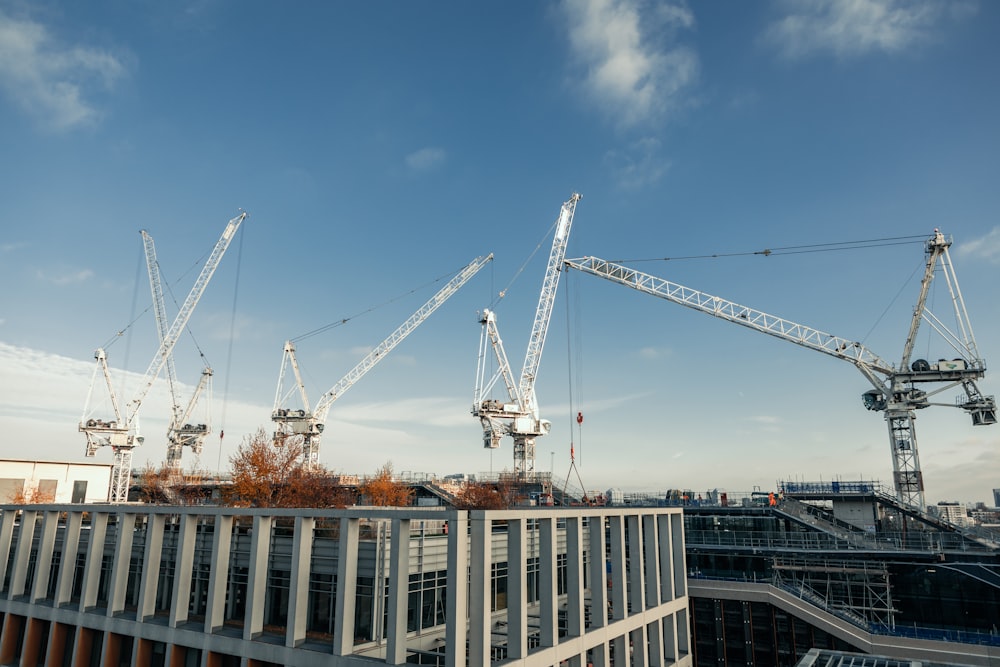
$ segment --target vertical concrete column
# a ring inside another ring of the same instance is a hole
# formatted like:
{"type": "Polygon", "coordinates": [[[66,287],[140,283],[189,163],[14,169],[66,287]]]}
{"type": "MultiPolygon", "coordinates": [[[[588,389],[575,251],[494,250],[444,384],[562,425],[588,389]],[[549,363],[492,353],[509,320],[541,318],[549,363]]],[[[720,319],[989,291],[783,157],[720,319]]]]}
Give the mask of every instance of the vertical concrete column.
{"type": "Polygon", "coordinates": [[[27,570],[37,517],[37,511],[25,509],[22,513],[15,557],[11,574],[7,599],[14,599],[25,594],[27,570]]]}
{"type": "MultiPolygon", "coordinates": [[[[492,520],[489,512],[481,510],[470,511],[471,532],[470,539],[470,589],[469,612],[469,665],[489,665],[491,661],[490,645],[491,629],[491,590],[492,520]]],[[[455,646],[453,650],[460,651],[461,647],[455,646]]]]}
{"type": "Polygon", "coordinates": [[[672,539],[671,516],[667,514],[660,514],[656,517],[658,528],[659,554],[658,566],[660,585],[660,602],[669,602],[675,598],[674,589],[674,575],[672,561],[673,548],[672,539]]]}
{"type": "Polygon", "coordinates": [[[334,655],[347,656],[353,653],[355,626],[355,615],[357,576],[357,561],[359,545],[359,519],[352,517],[342,517],[340,521],[340,533],[338,542],[336,608],[334,623],[334,655]]]}
{"type": "Polygon", "coordinates": [[[243,640],[251,640],[263,633],[263,623],[267,584],[267,577],[272,521],[272,517],[256,515],[253,520],[249,573],[247,591],[246,615],[243,636],[243,640]]]}
{"type": "Polygon", "coordinates": [[[661,604],[660,593],[659,544],[656,515],[651,513],[645,513],[640,518],[641,524],[644,568],[643,573],[645,580],[645,609],[656,607],[661,604]]]}
{"type": "Polygon", "coordinates": [[[608,596],[608,577],[605,554],[606,548],[606,540],[604,514],[590,517],[589,524],[588,546],[590,577],[591,603],[591,628],[599,628],[607,626],[608,596]]]}
{"type": "Polygon", "coordinates": [[[209,576],[208,595],[205,618],[205,633],[210,634],[221,628],[224,624],[227,582],[229,573],[232,537],[233,515],[216,515],[213,534],[211,563],[213,563],[209,576]]]}
{"type": "Polygon", "coordinates": [[[400,665],[406,663],[407,633],[407,611],[410,553],[410,519],[393,519],[390,550],[389,586],[388,631],[386,663],[400,665]]]}
{"type": "Polygon", "coordinates": [[[147,516],[146,529],[146,539],[143,557],[142,572],[140,580],[139,598],[137,606],[136,620],[142,622],[154,615],[155,611],[155,602],[157,594],[164,537],[165,515],[157,513],[151,513],[147,516]]]}
{"type": "Polygon", "coordinates": [[[308,604],[310,568],[315,519],[299,515],[295,517],[293,544],[291,563],[288,615],[286,626],[286,647],[294,647],[305,641],[308,616],[308,604]]]}
{"type": "Polygon", "coordinates": [[[188,621],[194,552],[196,543],[198,515],[183,513],[178,516],[179,528],[179,533],[175,559],[174,576],[169,617],[169,627],[174,628],[188,621]]]}
{"type": "Polygon", "coordinates": [[[0,517],[0,573],[5,573],[9,559],[14,527],[14,523],[17,512],[14,510],[5,510],[0,517]]]}
{"type": "Polygon", "coordinates": [[[48,584],[50,577],[55,540],[59,517],[59,513],[54,511],[46,511],[43,516],[42,528],[36,560],[35,577],[30,590],[30,601],[35,602],[46,597],[48,593],[48,584]]]}
{"type": "Polygon", "coordinates": [[[684,535],[683,516],[681,511],[677,510],[671,516],[671,540],[673,560],[674,584],[674,592],[676,597],[687,596],[687,579],[684,535]]]}
{"type": "Polygon", "coordinates": [[[465,651],[458,647],[466,647],[467,633],[468,602],[469,564],[469,524],[466,513],[462,512],[455,518],[449,520],[447,524],[448,543],[447,548],[447,593],[446,647],[453,647],[445,652],[445,667],[464,667],[466,663],[465,651]]]}
{"type": "Polygon", "coordinates": [[[96,511],[91,513],[90,533],[87,548],[82,584],[81,598],[79,608],[83,612],[96,606],[101,567],[102,569],[106,533],[109,516],[108,511],[96,511]]]}
{"type": "Polygon", "coordinates": [[[551,512],[544,518],[539,520],[539,582],[540,626],[540,646],[545,647],[555,646],[558,642],[558,600],[556,520],[551,512]]]}
{"type": "Polygon", "coordinates": [[[518,660],[525,658],[528,653],[528,618],[527,581],[526,577],[527,563],[527,543],[526,520],[519,518],[508,521],[507,544],[507,570],[508,574],[507,589],[508,602],[507,606],[508,660],[518,660]]]}
{"type": "Polygon", "coordinates": [[[110,575],[111,579],[110,586],[108,610],[108,616],[112,616],[124,610],[136,520],[136,513],[120,513],[118,517],[118,529],[112,568],[110,575]]]}
{"type": "Polygon", "coordinates": [[[609,516],[610,567],[611,571],[609,573],[612,620],[623,620],[627,615],[626,584],[627,580],[625,562],[624,515],[614,514],[609,516]]]}
{"type": "Polygon", "coordinates": [[[641,518],[638,514],[627,516],[625,520],[628,528],[627,533],[629,558],[627,559],[629,588],[628,593],[628,602],[633,614],[641,613],[646,607],[645,600],[644,571],[644,550],[642,536],[641,518]]]}
{"type": "Polygon", "coordinates": [[[82,522],[82,512],[70,512],[67,516],[64,532],[61,557],[57,579],[55,606],[58,607],[71,601],[73,583],[79,546],[82,522]]]}

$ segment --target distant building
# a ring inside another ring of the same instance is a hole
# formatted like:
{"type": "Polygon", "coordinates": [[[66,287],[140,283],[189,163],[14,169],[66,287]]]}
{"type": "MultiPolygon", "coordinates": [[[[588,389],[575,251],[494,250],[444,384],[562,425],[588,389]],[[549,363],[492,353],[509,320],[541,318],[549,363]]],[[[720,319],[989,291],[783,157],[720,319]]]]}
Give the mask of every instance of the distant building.
{"type": "Polygon", "coordinates": [[[0,504],[15,502],[84,503],[107,502],[109,493],[112,464],[0,459],[0,504]]]}
{"type": "Polygon", "coordinates": [[[936,509],[939,517],[944,520],[957,526],[969,526],[973,523],[969,518],[967,509],[962,505],[956,502],[943,502],[937,502],[936,509]]]}
{"type": "Polygon", "coordinates": [[[993,506],[1000,509],[1000,489],[993,489],[993,506]]]}

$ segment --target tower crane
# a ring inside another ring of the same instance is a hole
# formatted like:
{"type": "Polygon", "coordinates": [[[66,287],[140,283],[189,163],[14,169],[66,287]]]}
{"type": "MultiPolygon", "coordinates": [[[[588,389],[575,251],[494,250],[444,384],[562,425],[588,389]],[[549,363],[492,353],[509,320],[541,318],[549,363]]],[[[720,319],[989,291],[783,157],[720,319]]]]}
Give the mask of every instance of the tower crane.
{"type": "Polygon", "coordinates": [[[494,258],[492,253],[484,257],[478,257],[463,269],[323,395],[312,410],[295,354],[295,345],[291,340],[285,343],[272,417],[277,426],[276,439],[295,434],[303,436],[303,463],[314,466],[319,461],[320,443],[327,416],[334,402],[357,382],[461,287],[494,258]],[[283,407],[297,390],[302,407],[296,409],[283,407]],[[286,370],[291,367],[295,382],[293,386],[285,390],[286,370]]]}
{"type": "Polygon", "coordinates": [[[484,429],[484,447],[497,448],[503,435],[511,434],[514,444],[514,474],[521,478],[532,475],[535,467],[535,439],[550,432],[551,422],[540,418],[535,386],[542,353],[577,203],[583,197],[576,192],[562,205],[556,225],[551,250],[519,381],[515,387],[496,327],[495,315],[487,309],[481,318],[482,330],[477,385],[472,412],[479,419],[484,429]],[[494,349],[500,368],[491,381],[485,384],[484,360],[487,341],[494,349]],[[501,374],[504,378],[508,393],[509,402],[484,399],[485,394],[501,374]]]}
{"type": "Polygon", "coordinates": [[[974,425],[996,424],[996,403],[993,396],[983,396],[975,382],[985,375],[986,366],[979,354],[966,309],[948,251],[952,241],[936,229],[925,245],[926,263],[917,304],[914,309],[900,364],[896,366],[884,360],[859,343],[830,334],[595,257],[565,260],[568,266],[717,317],[846,361],[857,367],[874,387],[862,396],[866,409],[885,413],[893,464],[895,489],[900,502],[921,510],[925,508],[923,480],[919,462],[914,424],[916,411],[936,404],[964,409],[970,416],[974,425]],[[958,357],[931,363],[923,359],[911,360],[919,326],[924,321],[948,343],[958,357]],[[938,264],[947,282],[958,331],[953,332],[927,309],[927,296],[938,264]],[[952,403],[930,401],[933,396],[960,385],[964,393],[952,403]]]}
{"type": "MultiPolygon", "coordinates": [[[[181,405],[178,390],[178,384],[172,351],[166,357],[164,364],[171,402],[170,418],[167,432],[168,444],[166,461],[167,467],[172,473],[180,472],[183,447],[188,445],[196,455],[201,454],[204,440],[210,432],[210,426],[206,424],[191,424],[190,420],[201,394],[210,388],[213,371],[209,366],[203,370],[200,379],[190,400],[185,409],[181,405]]],[[[151,290],[158,335],[161,345],[167,338],[168,326],[161,277],[153,240],[147,231],[141,229],[151,290]]]]}
{"type": "Polygon", "coordinates": [[[142,403],[171,354],[174,347],[224,254],[240,226],[247,216],[247,212],[243,212],[229,221],[169,329],[165,332],[134,397],[121,409],[112,381],[105,350],[100,348],[94,353],[97,363],[78,430],[85,434],[87,441],[86,456],[94,456],[99,447],[110,446],[114,453],[109,498],[110,502],[123,502],[127,500],[130,483],[132,454],[134,447],[142,444],[144,438],[138,432],[138,414],[142,403]],[[99,372],[102,373],[114,417],[104,419],[94,418],[91,414],[91,401],[99,372]]]}

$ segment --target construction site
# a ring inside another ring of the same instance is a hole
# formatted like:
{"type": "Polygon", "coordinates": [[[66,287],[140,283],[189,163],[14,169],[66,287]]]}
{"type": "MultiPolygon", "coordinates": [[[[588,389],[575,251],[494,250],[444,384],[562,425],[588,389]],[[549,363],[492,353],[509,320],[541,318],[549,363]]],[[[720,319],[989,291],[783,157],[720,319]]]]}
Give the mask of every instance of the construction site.
{"type": "MultiPolygon", "coordinates": [[[[925,266],[899,364],[889,362],[862,344],[596,257],[565,257],[580,194],[572,194],[559,211],[520,375],[515,375],[492,307],[483,308],[472,416],[482,428],[482,447],[497,451],[509,439],[514,459],[504,472],[448,475],[407,473],[397,480],[411,488],[414,516],[328,510],[237,513],[138,506],[133,454],[146,440],[139,427],[140,410],[153,385],[165,376],[172,404],[168,419],[166,469],[180,481],[186,452],[198,456],[214,425],[195,416],[209,395],[214,371],[206,365],[190,398],[181,398],[173,351],[211,279],[246,217],[245,211],[228,222],[175,316],[169,317],[153,238],[141,232],[159,345],[137,390],[122,397],[105,350],[100,348],[80,425],[89,458],[108,448],[113,457],[106,506],[91,518],[66,506],[4,507],[0,543],[8,573],[0,661],[4,664],[288,664],[294,654],[193,639],[191,634],[141,631],[91,619],[133,614],[135,624],[162,621],[170,628],[225,637],[236,624],[242,642],[283,644],[343,658],[330,664],[353,664],[352,655],[396,664],[501,664],[518,655],[524,664],[795,665],[814,648],[922,661],[926,664],[1000,665],[1000,532],[950,521],[928,508],[915,431],[916,411],[936,406],[962,409],[976,427],[996,424],[996,400],[978,389],[985,370],[949,253],[952,240],[938,229],[924,242],[925,266]],[[571,444],[568,474],[561,478],[537,466],[538,441],[551,432],[535,387],[561,276],[572,269],[847,362],[872,386],[861,396],[864,409],[882,414],[887,426],[892,481],[778,482],[771,491],[666,490],[624,492],[582,479],[571,444]],[[468,515],[457,505],[462,488],[471,483],[513,488],[508,515],[468,515]],[[341,548],[375,549],[364,556],[365,580],[342,559],[310,568],[307,541],[321,551],[321,528],[335,526],[341,548]],[[468,544],[446,537],[471,525],[477,541],[470,572],[485,592],[443,607],[455,568],[469,566],[468,544]],[[424,539],[431,534],[447,536],[426,554],[440,566],[425,594],[436,600],[428,613],[412,585],[424,576],[424,539]],[[322,598],[336,607],[320,612],[319,582],[353,581],[357,594],[322,598]],[[915,357],[922,325],[945,342],[938,360],[915,357]],[[944,277],[953,324],[927,304],[936,277],[944,277]],[[490,534],[507,532],[503,549],[527,563],[521,571],[502,554],[484,562],[490,534]],[[243,554],[219,580],[200,552],[229,561],[229,538],[243,554]],[[160,568],[160,552],[168,552],[177,571],[147,590],[147,567],[160,568]],[[279,535],[291,564],[285,569],[268,560],[267,543],[278,545],[279,535]],[[78,558],[75,578],[58,567],[60,558],[78,558]],[[588,633],[607,624],[622,631],[609,639],[588,633]],[[134,542],[124,536],[136,521],[147,536],[134,542]],[[391,575],[409,569],[410,593],[391,575]],[[469,663],[454,642],[468,637],[469,663]],[[953,401],[937,397],[952,389],[962,393],[953,401]],[[558,647],[575,636],[581,640],[562,653],[558,647]],[[454,614],[468,615],[469,625],[454,622],[454,614]],[[396,536],[411,533],[408,549],[396,536]]],[[[295,344],[310,334],[285,341],[271,415],[273,443],[299,442],[303,468],[320,469],[321,440],[333,405],[494,258],[486,254],[471,261],[315,401],[311,401],[295,344]]],[[[184,503],[219,508],[227,476],[205,474],[184,503]]],[[[341,476],[336,484],[354,489],[358,479],[341,476]]]]}

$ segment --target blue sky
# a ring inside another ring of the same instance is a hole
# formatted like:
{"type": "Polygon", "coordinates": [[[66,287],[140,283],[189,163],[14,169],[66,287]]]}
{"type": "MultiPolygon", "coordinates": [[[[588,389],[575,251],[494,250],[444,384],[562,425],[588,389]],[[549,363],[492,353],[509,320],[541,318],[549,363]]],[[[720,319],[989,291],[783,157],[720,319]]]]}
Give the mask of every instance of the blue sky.
{"type": "MultiPolygon", "coordinates": [[[[985,2],[904,1],[705,3],[626,2],[502,3],[27,2],[0,0],[0,374],[4,451],[8,457],[83,460],[84,438],[76,429],[90,383],[93,349],[105,344],[124,396],[147,366],[156,344],[138,230],[154,236],[164,277],[180,302],[226,222],[242,208],[250,213],[174,352],[181,380],[193,386],[200,372],[199,347],[217,372],[212,407],[215,431],[197,465],[222,468],[244,435],[268,424],[284,341],[345,318],[349,322],[298,344],[310,395],[317,399],[472,257],[494,252],[494,261],[333,406],[320,460],[335,471],[366,473],[391,460],[398,471],[473,472],[510,468],[510,442],[494,453],[484,450],[471,406],[479,331],[476,314],[507,287],[495,310],[513,366],[521,368],[558,207],[574,192],[582,192],[567,255],[634,260],[636,268],[858,341],[891,361],[900,357],[924,257],[920,243],[766,257],[742,254],[764,249],[932,234],[936,226],[955,237],[952,254],[983,358],[1000,355],[997,279],[1000,268],[1000,80],[1000,4],[985,2]],[[643,261],[717,254],[732,257],[643,261]]],[[[585,486],[642,490],[771,487],[777,479],[892,479],[885,421],[860,406],[866,380],[847,364],[594,278],[563,275],[536,390],[553,432],[538,443],[537,468],[565,476],[572,440],[585,486]]],[[[928,500],[987,500],[1000,482],[1000,427],[975,429],[962,411],[934,408],[918,413],[917,432],[928,500]]],[[[142,410],[143,444],[135,463],[163,461],[166,399],[158,385],[142,410]]],[[[917,345],[930,358],[951,355],[923,338],[917,345]]],[[[995,378],[985,378],[983,393],[998,394],[995,378]]],[[[946,314],[947,292],[932,296],[946,314]]]]}

